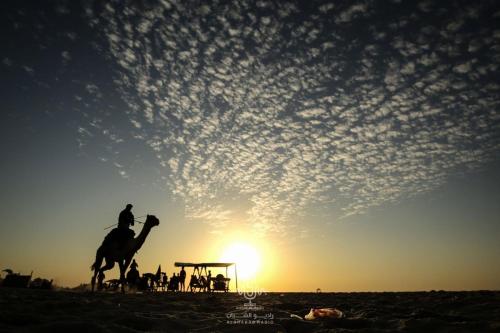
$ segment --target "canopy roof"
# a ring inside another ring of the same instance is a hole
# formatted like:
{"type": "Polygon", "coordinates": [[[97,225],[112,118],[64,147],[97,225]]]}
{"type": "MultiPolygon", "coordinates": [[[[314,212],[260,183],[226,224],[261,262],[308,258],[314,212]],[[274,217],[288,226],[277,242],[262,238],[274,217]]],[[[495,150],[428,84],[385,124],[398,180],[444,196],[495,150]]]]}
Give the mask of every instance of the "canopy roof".
{"type": "Polygon", "coordinates": [[[175,267],[183,267],[181,266],[188,267],[228,267],[232,265],[235,265],[235,263],[213,263],[215,262],[209,263],[194,263],[180,262],[176,262],[174,263],[175,267]]]}

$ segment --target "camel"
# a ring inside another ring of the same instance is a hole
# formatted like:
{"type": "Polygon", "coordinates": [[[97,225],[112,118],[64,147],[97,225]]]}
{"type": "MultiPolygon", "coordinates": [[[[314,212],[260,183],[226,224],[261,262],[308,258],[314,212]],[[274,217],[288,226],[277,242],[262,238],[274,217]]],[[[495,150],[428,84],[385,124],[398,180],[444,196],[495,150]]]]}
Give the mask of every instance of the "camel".
{"type": "MultiPolygon", "coordinates": [[[[125,272],[130,264],[135,253],[141,248],[152,227],[159,225],[159,219],[152,215],[147,215],[143,228],[138,236],[129,240],[125,244],[121,244],[111,237],[106,237],[101,246],[97,250],[95,263],[90,267],[94,272],[91,282],[92,287],[92,291],[94,291],[97,276],[103,274],[104,271],[112,269],[117,261],[119,265],[120,271],[121,291],[124,292],[125,276],[125,272]],[[103,259],[105,259],[106,263],[103,267],[101,267],[103,259]]],[[[102,280],[99,278],[99,285],[101,285],[102,280]]]]}

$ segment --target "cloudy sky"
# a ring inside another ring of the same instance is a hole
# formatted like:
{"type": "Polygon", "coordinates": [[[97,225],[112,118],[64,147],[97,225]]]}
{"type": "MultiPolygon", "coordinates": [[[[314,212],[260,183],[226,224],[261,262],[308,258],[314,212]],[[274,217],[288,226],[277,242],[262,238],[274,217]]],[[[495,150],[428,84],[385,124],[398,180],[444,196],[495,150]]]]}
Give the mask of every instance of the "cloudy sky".
{"type": "MultiPolygon", "coordinates": [[[[316,270],[342,270],[346,280],[360,281],[356,285],[335,281],[345,289],[500,288],[500,270],[486,274],[492,262],[500,258],[499,228],[500,167],[500,7],[496,1],[177,1],[155,1],[67,1],[2,3],[2,50],[0,56],[2,103],[1,141],[3,161],[0,166],[2,221],[0,264],[56,275],[65,284],[84,280],[88,264],[105,231],[127,201],[135,204],[136,215],[155,213],[164,223],[152,240],[147,259],[167,265],[186,257],[185,251],[237,232],[280,244],[282,256],[294,255],[301,263],[314,253],[316,270]],[[360,278],[374,262],[373,245],[383,259],[396,250],[403,253],[388,264],[391,273],[407,261],[419,266],[426,276],[393,288],[378,271],[369,282],[360,278]],[[324,265],[332,260],[332,253],[344,258],[344,266],[324,265]],[[446,284],[448,274],[459,275],[460,284],[446,284]],[[67,260],[72,275],[55,263],[67,260]],[[449,262],[448,270],[436,273],[436,267],[449,262]],[[479,273],[469,277],[472,266],[479,273]]],[[[326,289],[335,289],[335,283],[317,280],[326,289]]],[[[294,266],[297,271],[308,269],[306,264],[294,266]]],[[[291,282],[288,288],[301,290],[291,282]]]]}

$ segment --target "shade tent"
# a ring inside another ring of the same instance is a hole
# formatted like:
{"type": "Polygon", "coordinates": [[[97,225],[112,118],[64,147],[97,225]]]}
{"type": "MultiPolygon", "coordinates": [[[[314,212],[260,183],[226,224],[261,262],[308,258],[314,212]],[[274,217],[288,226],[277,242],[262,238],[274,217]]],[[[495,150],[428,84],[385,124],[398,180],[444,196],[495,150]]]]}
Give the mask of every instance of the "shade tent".
{"type": "Polygon", "coordinates": [[[175,267],[202,267],[200,266],[207,267],[224,267],[226,268],[232,265],[237,265],[234,263],[195,263],[179,262],[175,262],[175,267]]]}
{"type": "Polygon", "coordinates": [[[238,290],[238,283],[237,274],[236,263],[220,263],[216,262],[206,263],[200,263],[180,262],[175,262],[174,265],[176,267],[192,267],[196,269],[196,268],[200,270],[204,269],[206,273],[206,268],[225,268],[226,270],[226,278],[228,275],[228,267],[235,265],[234,266],[235,277],[236,287],[237,292],[238,290]]]}

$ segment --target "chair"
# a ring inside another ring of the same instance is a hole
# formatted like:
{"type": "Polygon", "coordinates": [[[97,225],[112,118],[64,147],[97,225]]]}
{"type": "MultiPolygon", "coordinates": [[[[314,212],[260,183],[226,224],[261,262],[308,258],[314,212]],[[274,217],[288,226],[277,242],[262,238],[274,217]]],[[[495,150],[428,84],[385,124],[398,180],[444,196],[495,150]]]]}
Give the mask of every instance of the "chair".
{"type": "Polygon", "coordinates": [[[229,278],[225,278],[223,274],[218,274],[213,280],[213,290],[216,291],[222,291],[226,292],[229,291],[229,283],[230,279],[229,278]]]}

